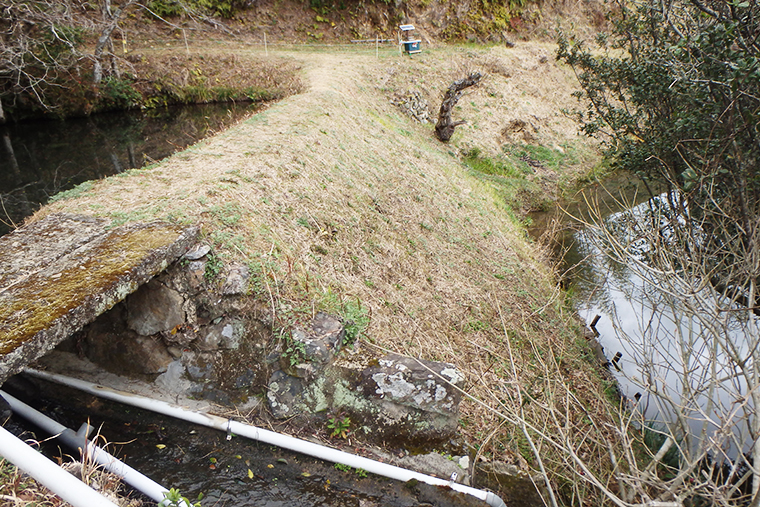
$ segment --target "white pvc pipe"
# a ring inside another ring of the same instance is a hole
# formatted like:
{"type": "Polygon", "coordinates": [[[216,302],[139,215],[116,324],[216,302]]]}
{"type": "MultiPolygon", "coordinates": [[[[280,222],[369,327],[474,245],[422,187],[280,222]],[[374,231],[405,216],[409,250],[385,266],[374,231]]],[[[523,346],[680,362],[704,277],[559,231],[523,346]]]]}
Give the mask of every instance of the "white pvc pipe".
{"type": "MultiPolygon", "coordinates": [[[[86,457],[110,472],[118,476],[125,482],[157,502],[162,502],[169,490],[121,461],[87,439],[86,435],[77,433],[41,413],[7,393],[0,390],[0,394],[9,404],[13,413],[21,416],[55,437],[61,440],[70,447],[81,451],[86,448],[86,457]]],[[[89,503],[85,502],[79,505],[87,507],[89,503]]]]}
{"type": "Polygon", "coordinates": [[[54,463],[9,432],[0,426],[0,455],[1,455],[61,498],[75,507],[117,507],[115,504],[54,463]]]}
{"type": "Polygon", "coordinates": [[[371,473],[405,482],[413,480],[436,486],[444,486],[483,500],[493,507],[507,507],[501,498],[493,493],[380,462],[296,438],[209,414],[191,411],[162,401],[116,390],[93,383],[56,374],[26,368],[25,373],[39,378],[73,387],[94,395],[188,421],[197,424],[227,432],[228,436],[233,434],[242,436],[336,463],[363,469],[371,473]]]}

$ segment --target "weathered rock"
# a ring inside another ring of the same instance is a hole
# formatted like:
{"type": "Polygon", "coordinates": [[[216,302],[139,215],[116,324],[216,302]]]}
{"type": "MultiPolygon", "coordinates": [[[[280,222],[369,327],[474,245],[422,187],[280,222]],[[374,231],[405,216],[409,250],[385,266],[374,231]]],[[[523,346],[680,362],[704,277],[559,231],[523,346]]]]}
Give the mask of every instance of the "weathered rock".
{"type": "Polygon", "coordinates": [[[231,266],[225,282],[222,287],[221,292],[224,295],[244,295],[247,291],[248,281],[250,277],[250,270],[246,265],[236,264],[231,266]]]}
{"type": "Polygon", "coordinates": [[[302,379],[287,374],[281,370],[277,370],[273,374],[269,381],[267,393],[267,398],[272,415],[276,418],[280,419],[302,414],[311,408],[303,405],[303,395],[304,385],[302,379]]]}
{"type": "Polygon", "coordinates": [[[173,360],[173,358],[164,345],[159,339],[148,337],[138,336],[130,343],[126,344],[127,348],[125,356],[135,367],[139,373],[152,374],[161,373],[166,371],[167,367],[173,360]]]}
{"type": "Polygon", "coordinates": [[[408,115],[417,121],[423,124],[429,123],[430,119],[430,109],[428,103],[420,93],[419,91],[409,91],[404,95],[398,95],[391,100],[391,103],[399,107],[408,115]]]}
{"type": "Polygon", "coordinates": [[[225,321],[221,331],[222,341],[222,346],[226,349],[230,349],[234,350],[239,348],[246,333],[245,325],[242,321],[235,319],[230,319],[229,321],[225,321]]]}
{"type": "Polygon", "coordinates": [[[518,507],[538,505],[545,505],[542,496],[536,487],[541,487],[541,479],[531,480],[531,477],[516,466],[506,463],[495,462],[491,463],[479,463],[475,468],[474,481],[477,488],[487,488],[498,492],[508,507],[518,507]]]}
{"type": "Polygon", "coordinates": [[[150,336],[162,332],[170,331],[185,322],[185,316],[183,308],[184,299],[179,293],[166,287],[156,280],[152,280],[127,298],[126,302],[128,310],[127,321],[128,328],[143,336],[150,336]]]}
{"type": "Polygon", "coordinates": [[[180,360],[176,360],[169,363],[166,371],[157,377],[155,383],[163,390],[167,392],[182,393],[188,393],[194,384],[185,377],[185,367],[180,360]]]}
{"type": "Polygon", "coordinates": [[[189,288],[195,291],[202,289],[205,279],[205,272],[206,262],[202,260],[188,262],[187,269],[187,277],[186,281],[189,288]]]}
{"type": "Polygon", "coordinates": [[[198,353],[191,351],[185,351],[182,356],[182,363],[186,368],[188,376],[193,380],[206,382],[216,380],[217,377],[214,365],[217,359],[214,354],[206,353],[202,352],[198,353]]]}
{"type": "Polygon", "coordinates": [[[291,333],[291,339],[296,345],[291,347],[291,352],[284,354],[281,358],[281,364],[284,370],[291,375],[303,378],[312,378],[332,362],[339,351],[345,337],[345,328],[340,320],[323,312],[319,312],[312,321],[309,329],[294,328],[291,333]]]}
{"type": "Polygon", "coordinates": [[[183,229],[164,223],[138,223],[107,230],[105,221],[74,215],[51,215],[0,238],[0,383],[80,329],[144,284],[178,258],[197,240],[198,227],[183,229]]]}
{"type": "Polygon", "coordinates": [[[160,340],[142,336],[114,325],[109,319],[99,318],[84,330],[84,342],[83,347],[88,359],[115,373],[140,374],[154,374],[164,372],[169,364],[174,359],[160,340]]]}
{"type": "MultiPolygon", "coordinates": [[[[190,383],[182,388],[196,396],[218,402],[249,403],[254,400],[250,395],[260,391],[271,375],[271,364],[264,359],[273,349],[271,324],[267,325],[263,318],[271,319],[269,307],[245,296],[231,295],[220,297],[215,283],[203,281],[199,287],[194,287],[190,281],[194,275],[188,268],[188,263],[183,260],[172,264],[146,286],[62,344],[60,349],[87,357],[102,368],[127,374],[161,372],[168,362],[179,360],[182,367],[181,378],[190,383]],[[148,338],[163,345],[156,353],[159,363],[153,364],[145,359],[135,359],[133,353],[149,343],[132,329],[153,334],[148,338]],[[153,313],[175,315],[175,319],[155,318],[153,313]],[[163,323],[155,325],[156,320],[163,323]]],[[[172,375],[162,375],[160,385],[170,381],[175,383],[172,375]]]]}
{"type": "Polygon", "coordinates": [[[197,339],[193,342],[193,346],[199,350],[204,351],[213,351],[223,349],[238,349],[245,335],[245,326],[243,322],[237,319],[225,318],[221,318],[217,323],[204,326],[197,332],[197,339]]]}
{"type": "Polygon", "coordinates": [[[362,372],[362,386],[366,395],[375,399],[413,408],[445,415],[456,415],[461,396],[456,388],[461,388],[464,379],[461,373],[451,364],[419,360],[393,354],[380,358],[376,366],[369,367],[362,372]]]}
{"type": "Polygon", "coordinates": [[[401,467],[418,471],[441,478],[449,479],[455,476],[455,482],[467,485],[470,485],[469,476],[469,471],[467,466],[461,466],[460,461],[464,461],[469,462],[469,460],[462,460],[458,457],[445,456],[436,452],[432,452],[425,454],[404,456],[404,457],[393,460],[393,464],[401,467]]]}
{"type": "Polygon", "coordinates": [[[193,343],[196,348],[201,351],[213,351],[219,349],[223,339],[222,332],[224,325],[220,323],[215,325],[206,326],[203,331],[199,332],[198,337],[193,343]]]}
{"type": "Polygon", "coordinates": [[[192,261],[196,261],[207,255],[211,250],[210,246],[206,245],[197,245],[185,254],[184,258],[192,261]]]}
{"type": "Polygon", "coordinates": [[[69,214],[57,214],[14,230],[0,239],[0,267],[0,288],[10,287],[17,281],[28,277],[55,263],[65,256],[93,240],[104,233],[107,221],[103,219],[69,214]]]}
{"type": "Polygon", "coordinates": [[[395,355],[390,355],[379,360],[378,364],[362,371],[332,365],[303,374],[297,365],[288,371],[276,371],[270,379],[267,397],[273,416],[280,418],[299,416],[307,418],[322,411],[342,412],[348,414],[352,422],[369,438],[379,440],[392,438],[398,443],[405,441],[417,444],[444,440],[452,437],[457,429],[460,394],[451,385],[461,387],[463,377],[451,364],[422,361],[395,355]]]}
{"type": "Polygon", "coordinates": [[[414,443],[419,443],[445,440],[454,436],[458,423],[458,407],[462,397],[454,387],[461,388],[464,378],[452,364],[426,361],[391,354],[378,360],[378,364],[361,371],[361,379],[357,388],[368,402],[345,408],[353,411],[356,418],[370,427],[377,437],[392,437],[414,443]]]}

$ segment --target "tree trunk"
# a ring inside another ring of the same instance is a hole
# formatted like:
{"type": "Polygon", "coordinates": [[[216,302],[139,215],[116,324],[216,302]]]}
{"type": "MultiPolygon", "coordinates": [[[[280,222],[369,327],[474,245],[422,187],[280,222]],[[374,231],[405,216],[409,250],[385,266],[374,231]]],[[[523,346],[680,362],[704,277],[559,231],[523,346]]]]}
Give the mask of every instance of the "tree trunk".
{"type": "Polygon", "coordinates": [[[462,94],[463,90],[478,83],[482,76],[480,73],[472,73],[467,77],[453,82],[449,87],[445,95],[440,108],[438,120],[435,129],[435,134],[438,139],[443,142],[448,142],[452,136],[456,126],[466,123],[464,120],[453,122],[451,116],[452,111],[462,94]]]}
{"type": "Polygon", "coordinates": [[[0,99],[0,125],[1,125],[6,123],[6,119],[4,111],[2,104],[2,102],[0,99]]]}
{"type": "MultiPolygon", "coordinates": [[[[94,60],[93,81],[96,85],[101,82],[103,75],[103,68],[101,60],[102,54],[111,41],[111,34],[118,25],[119,20],[123,12],[131,6],[137,0],[128,0],[125,4],[121,6],[110,16],[111,18],[98,39],[93,56],[94,60]]],[[[109,17],[110,10],[110,2],[107,7],[109,12],[104,12],[105,18],[109,17]]]]}

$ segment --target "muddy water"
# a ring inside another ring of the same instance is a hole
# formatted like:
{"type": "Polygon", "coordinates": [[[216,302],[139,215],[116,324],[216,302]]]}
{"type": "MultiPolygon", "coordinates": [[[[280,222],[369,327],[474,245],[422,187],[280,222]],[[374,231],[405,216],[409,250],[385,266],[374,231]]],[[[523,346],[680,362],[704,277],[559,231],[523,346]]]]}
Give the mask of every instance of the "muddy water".
{"type": "Polygon", "coordinates": [[[38,121],[0,126],[0,235],[4,234],[47,201],[51,196],[89,180],[97,179],[157,161],[201,139],[221,130],[254,111],[257,106],[231,103],[185,106],[152,110],[101,114],[62,121],[38,121]]]}
{"type": "MultiPolygon", "coordinates": [[[[202,505],[218,507],[229,505],[248,507],[323,506],[350,507],[476,506],[483,507],[485,503],[472,497],[421,484],[406,484],[354,470],[342,470],[327,462],[239,437],[228,440],[224,433],[87,395],[64,387],[42,382],[34,385],[16,378],[8,382],[4,389],[65,425],[75,429],[88,419],[108,444],[105,449],[163,486],[178,488],[182,494],[192,500],[203,494],[202,505]]],[[[61,455],[55,445],[47,445],[53,455],[61,455]]]]}

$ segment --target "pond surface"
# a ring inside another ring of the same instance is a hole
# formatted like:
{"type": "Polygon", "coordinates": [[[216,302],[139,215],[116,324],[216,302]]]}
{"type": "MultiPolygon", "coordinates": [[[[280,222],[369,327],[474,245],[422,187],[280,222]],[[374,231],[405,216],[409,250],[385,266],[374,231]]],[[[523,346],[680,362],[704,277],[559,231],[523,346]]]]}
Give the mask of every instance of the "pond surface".
{"type": "Polygon", "coordinates": [[[680,270],[676,261],[668,269],[659,263],[655,268],[648,259],[652,251],[647,230],[657,230],[651,237],[666,244],[679,215],[672,212],[670,194],[663,193],[643,202],[628,199],[629,208],[605,204],[596,215],[597,223],[604,226],[626,254],[626,263],[610,255],[609,241],[596,227],[583,227],[571,230],[565,238],[564,260],[568,275],[566,286],[573,296],[576,311],[587,324],[596,320],[595,331],[608,359],[619,358],[612,366],[622,393],[630,402],[636,404],[649,421],[678,421],[679,431],[695,436],[693,446],[707,445],[704,438],[710,438],[711,455],[734,457],[739,452],[747,452],[753,443],[748,422],[755,417],[754,408],[739,367],[729,357],[731,353],[749,357],[748,343],[756,339],[758,324],[752,313],[727,302],[708,285],[680,270]]]}
{"type": "Polygon", "coordinates": [[[45,120],[0,126],[0,235],[7,233],[35,211],[53,195],[87,181],[101,178],[157,161],[223,129],[255,111],[260,106],[243,103],[228,103],[185,106],[149,110],[100,114],[61,121],[45,120]]]}

